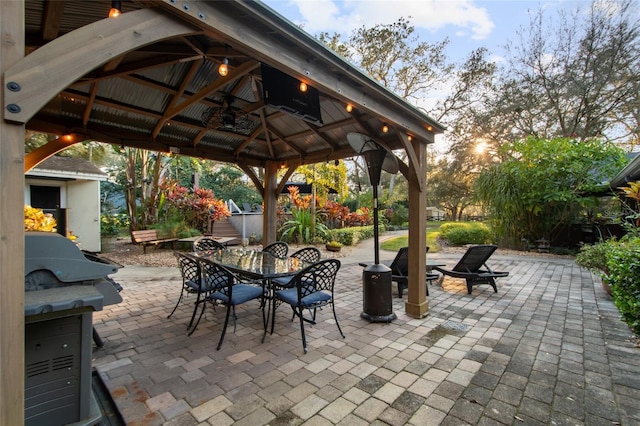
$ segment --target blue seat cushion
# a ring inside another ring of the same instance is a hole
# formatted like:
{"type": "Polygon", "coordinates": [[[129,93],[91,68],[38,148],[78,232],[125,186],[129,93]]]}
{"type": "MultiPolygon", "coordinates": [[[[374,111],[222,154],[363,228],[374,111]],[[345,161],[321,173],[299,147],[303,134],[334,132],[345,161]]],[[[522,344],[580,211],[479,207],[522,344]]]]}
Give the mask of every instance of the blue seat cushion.
{"type": "MultiPolygon", "coordinates": [[[[323,291],[316,291],[304,297],[301,301],[301,307],[311,306],[318,303],[325,302],[331,300],[331,295],[323,291]]],[[[276,297],[284,302],[294,306],[298,306],[298,299],[297,288],[291,288],[289,289],[281,290],[276,292],[276,297]]]]}
{"type": "Polygon", "coordinates": [[[271,282],[280,287],[290,287],[290,283],[293,277],[294,276],[285,276],[283,277],[272,278],[271,282]]]}
{"type": "Polygon", "coordinates": [[[188,288],[189,286],[190,291],[197,292],[198,292],[199,288],[199,286],[198,282],[191,280],[189,280],[185,282],[185,284],[188,288]]]}
{"type": "MultiPolygon", "coordinates": [[[[262,297],[263,293],[262,288],[257,286],[245,284],[234,284],[232,291],[232,297],[231,304],[236,305],[244,303],[250,300],[262,297]]],[[[217,291],[210,295],[211,299],[219,300],[226,304],[230,303],[229,302],[227,295],[217,291]]]]}

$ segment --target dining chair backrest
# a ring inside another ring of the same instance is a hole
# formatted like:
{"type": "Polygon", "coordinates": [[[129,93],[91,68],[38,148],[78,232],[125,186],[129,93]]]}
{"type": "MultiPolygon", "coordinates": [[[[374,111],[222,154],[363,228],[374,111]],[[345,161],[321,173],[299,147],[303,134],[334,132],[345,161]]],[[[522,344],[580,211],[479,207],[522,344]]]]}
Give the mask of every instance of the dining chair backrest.
{"type": "Polygon", "coordinates": [[[311,294],[320,291],[325,291],[333,294],[336,275],[341,265],[340,261],[336,259],[327,259],[315,263],[302,270],[295,275],[291,282],[291,287],[298,287],[299,301],[311,294]]]}
{"type": "Polygon", "coordinates": [[[314,263],[319,261],[321,257],[321,251],[315,247],[306,247],[296,251],[296,252],[292,253],[290,257],[298,259],[308,263],[314,263]]]}
{"type": "Polygon", "coordinates": [[[203,258],[204,259],[200,259],[200,263],[202,271],[202,277],[204,285],[208,292],[213,292],[217,291],[227,295],[230,291],[230,288],[234,281],[234,275],[227,269],[223,266],[203,258]]]}
{"type": "Polygon", "coordinates": [[[197,259],[185,253],[175,252],[174,255],[176,256],[183,281],[183,285],[195,289],[199,286],[201,274],[201,270],[200,265],[197,259]]]}
{"type": "Polygon", "coordinates": [[[408,247],[401,247],[397,253],[390,266],[393,275],[408,276],[408,247]]]}
{"type": "Polygon", "coordinates": [[[497,249],[497,245],[476,245],[468,248],[464,255],[452,269],[453,271],[460,272],[469,272],[474,273],[481,269],[486,262],[497,249]]]}
{"type": "Polygon", "coordinates": [[[267,252],[277,257],[282,258],[287,257],[289,247],[287,243],[282,241],[277,241],[264,247],[262,251],[267,252]]]}
{"type": "Polygon", "coordinates": [[[211,237],[205,237],[198,238],[194,243],[194,251],[196,252],[215,251],[225,249],[225,246],[211,237]]]}
{"type": "MultiPolygon", "coordinates": [[[[178,262],[178,267],[180,271],[182,279],[181,291],[178,299],[173,309],[167,318],[170,318],[176,311],[185,294],[185,293],[198,294],[198,299],[199,301],[202,290],[201,268],[198,259],[185,253],[175,251],[174,254],[178,262]]],[[[198,302],[196,302],[193,314],[188,326],[189,327],[192,325],[195,315],[198,302]]]]}
{"type": "MultiPolygon", "coordinates": [[[[408,270],[409,272],[408,263],[408,247],[401,247],[395,257],[390,266],[393,275],[408,276],[408,270]]],[[[429,250],[429,247],[427,245],[425,251],[426,254],[429,250]]]]}

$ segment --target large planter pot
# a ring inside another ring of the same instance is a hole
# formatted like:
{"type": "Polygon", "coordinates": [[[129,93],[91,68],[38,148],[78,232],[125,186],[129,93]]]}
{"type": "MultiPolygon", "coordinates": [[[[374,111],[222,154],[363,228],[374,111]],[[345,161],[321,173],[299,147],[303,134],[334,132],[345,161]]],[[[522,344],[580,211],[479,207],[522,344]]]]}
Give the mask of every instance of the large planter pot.
{"type": "Polygon", "coordinates": [[[341,248],[341,247],[326,245],[325,246],[326,250],[332,252],[340,252],[341,248]]]}
{"type": "Polygon", "coordinates": [[[101,236],[101,252],[111,252],[115,251],[116,244],[117,240],[117,236],[101,236]]]}

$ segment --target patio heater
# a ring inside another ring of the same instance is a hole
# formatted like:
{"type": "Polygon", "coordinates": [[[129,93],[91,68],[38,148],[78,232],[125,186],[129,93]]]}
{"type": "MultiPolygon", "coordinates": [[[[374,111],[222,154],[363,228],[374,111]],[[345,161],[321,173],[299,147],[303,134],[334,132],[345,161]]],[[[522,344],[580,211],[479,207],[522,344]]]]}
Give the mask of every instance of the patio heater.
{"type": "Polygon", "coordinates": [[[373,190],[374,236],[374,264],[366,266],[363,271],[363,310],[360,317],[371,322],[391,322],[397,318],[392,308],[392,272],[390,268],[380,263],[379,258],[378,199],[378,189],[382,170],[392,174],[398,173],[399,168],[397,160],[394,154],[387,150],[367,136],[359,133],[348,133],[347,137],[349,144],[358,154],[363,156],[366,162],[370,181],[373,190]]]}

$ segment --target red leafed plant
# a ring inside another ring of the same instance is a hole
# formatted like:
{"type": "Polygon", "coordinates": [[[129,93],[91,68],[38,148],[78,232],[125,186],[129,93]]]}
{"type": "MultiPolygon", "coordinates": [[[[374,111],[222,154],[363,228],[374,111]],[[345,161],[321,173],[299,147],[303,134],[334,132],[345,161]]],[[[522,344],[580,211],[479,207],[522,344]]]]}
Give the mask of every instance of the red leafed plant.
{"type": "Polygon", "coordinates": [[[349,208],[335,201],[328,200],[325,204],[323,208],[329,227],[333,229],[340,228],[344,226],[344,222],[347,218],[350,213],[349,208]]]}
{"type": "Polygon", "coordinates": [[[164,190],[165,198],[168,205],[178,210],[183,216],[186,222],[191,226],[202,231],[207,229],[210,221],[213,222],[232,215],[223,200],[215,198],[213,191],[209,189],[198,188],[193,191],[181,186],[177,182],[170,180],[166,180],[162,186],[164,190]]]}
{"type": "Polygon", "coordinates": [[[355,212],[352,212],[347,216],[346,221],[347,226],[360,226],[371,225],[373,222],[373,217],[370,210],[366,207],[362,207],[355,212]]]}

